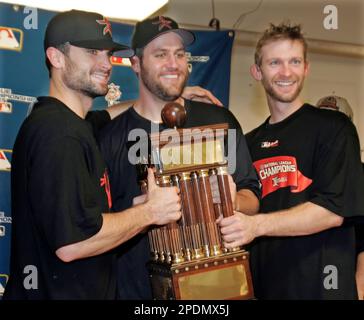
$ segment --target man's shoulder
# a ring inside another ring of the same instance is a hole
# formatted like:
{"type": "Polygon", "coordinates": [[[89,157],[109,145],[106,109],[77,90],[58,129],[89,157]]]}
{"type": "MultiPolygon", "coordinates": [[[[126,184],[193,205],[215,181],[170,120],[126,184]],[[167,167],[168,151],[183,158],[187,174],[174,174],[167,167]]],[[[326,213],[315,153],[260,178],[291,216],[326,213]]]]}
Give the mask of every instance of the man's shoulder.
{"type": "Polygon", "coordinates": [[[309,104],[304,105],[305,110],[304,116],[308,126],[313,126],[313,125],[317,126],[320,130],[339,130],[344,127],[353,127],[351,120],[344,113],[333,110],[318,108],[309,104]]]}
{"type": "Polygon", "coordinates": [[[102,138],[102,137],[116,134],[119,135],[123,135],[127,130],[128,126],[127,126],[131,121],[131,107],[113,119],[108,122],[103,128],[100,132],[99,137],[102,138]]]}
{"type": "Polygon", "coordinates": [[[41,116],[45,116],[50,117],[53,115],[61,113],[68,107],[62,103],[62,102],[55,98],[47,96],[48,97],[38,97],[37,100],[32,107],[31,111],[28,118],[26,119],[35,119],[41,116]]]}
{"type": "Polygon", "coordinates": [[[233,114],[228,108],[219,106],[212,104],[205,103],[197,101],[187,101],[187,118],[191,118],[195,122],[200,122],[208,124],[225,122],[229,123],[230,127],[236,128],[240,126],[237,120],[233,114]]]}
{"type": "Polygon", "coordinates": [[[218,106],[218,105],[206,103],[198,101],[187,100],[187,104],[193,113],[193,110],[201,112],[201,111],[205,113],[221,115],[232,115],[231,111],[227,108],[218,106]]]}
{"type": "Polygon", "coordinates": [[[68,129],[79,125],[83,123],[82,119],[77,116],[65,105],[60,101],[51,97],[40,97],[34,105],[30,114],[24,121],[21,129],[29,132],[36,132],[42,135],[48,135],[58,136],[65,133],[68,129]]]}
{"type": "Polygon", "coordinates": [[[267,120],[261,124],[257,127],[245,134],[246,139],[248,143],[254,139],[259,133],[263,128],[267,120]]]}
{"type": "Polygon", "coordinates": [[[116,126],[130,120],[130,119],[132,115],[132,111],[133,107],[131,105],[130,107],[120,114],[110,121],[110,125],[111,124],[115,126],[116,126]]]}

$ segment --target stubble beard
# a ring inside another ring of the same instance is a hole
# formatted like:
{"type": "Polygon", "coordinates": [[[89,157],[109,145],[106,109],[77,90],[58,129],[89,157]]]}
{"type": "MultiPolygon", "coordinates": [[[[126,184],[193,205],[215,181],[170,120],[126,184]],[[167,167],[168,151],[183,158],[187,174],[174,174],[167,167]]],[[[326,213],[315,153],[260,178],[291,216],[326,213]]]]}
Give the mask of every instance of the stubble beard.
{"type": "Polygon", "coordinates": [[[187,70],[184,74],[184,79],[177,88],[174,85],[172,88],[165,86],[159,81],[154,79],[153,75],[151,75],[148,69],[143,64],[141,61],[140,68],[140,76],[143,83],[148,90],[153,94],[163,101],[174,101],[180,97],[187,82],[188,78],[188,74],[187,70]]]}
{"type": "Polygon", "coordinates": [[[62,78],[63,82],[65,83],[67,87],[73,90],[81,93],[86,96],[90,97],[93,99],[97,97],[106,95],[108,91],[107,86],[102,87],[94,84],[90,79],[90,74],[88,74],[82,70],[78,70],[77,66],[71,61],[67,58],[66,63],[65,73],[63,73],[62,78]]]}

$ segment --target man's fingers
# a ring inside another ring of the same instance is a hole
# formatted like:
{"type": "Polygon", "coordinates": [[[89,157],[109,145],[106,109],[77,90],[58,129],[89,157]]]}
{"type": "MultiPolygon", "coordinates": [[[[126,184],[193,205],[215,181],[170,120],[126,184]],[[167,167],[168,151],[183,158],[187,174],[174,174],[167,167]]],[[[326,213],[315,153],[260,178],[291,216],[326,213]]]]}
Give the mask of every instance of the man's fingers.
{"type": "Polygon", "coordinates": [[[220,224],[221,220],[222,222],[223,216],[221,213],[218,218],[216,220],[216,224],[220,224]]]}
{"type": "Polygon", "coordinates": [[[148,174],[147,178],[148,184],[148,190],[149,192],[156,188],[157,187],[154,174],[153,170],[150,168],[148,168],[148,174]]]}
{"type": "Polygon", "coordinates": [[[191,87],[185,87],[183,92],[182,95],[183,98],[192,100],[197,101],[205,102],[206,103],[215,104],[219,106],[223,106],[222,102],[217,98],[208,90],[198,86],[195,86],[191,87]]]}
{"type": "Polygon", "coordinates": [[[217,105],[221,107],[223,107],[223,106],[222,102],[209,91],[207,91],[207,96],[211,101],[212,103],[217,105]]]}
{"type": "Polygon", "coordinates": [[[144,194],[133,198],[133,206],[134,206],[144,203],[146,200],[146,196],[147,198],[146,194],[144,194]]]}

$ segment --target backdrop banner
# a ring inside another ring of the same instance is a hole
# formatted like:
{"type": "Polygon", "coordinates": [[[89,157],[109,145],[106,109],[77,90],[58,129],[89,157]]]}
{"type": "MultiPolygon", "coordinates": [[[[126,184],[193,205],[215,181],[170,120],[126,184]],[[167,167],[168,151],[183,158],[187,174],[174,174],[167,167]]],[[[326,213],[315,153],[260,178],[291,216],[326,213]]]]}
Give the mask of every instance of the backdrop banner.
{"type": "MultiPolygon", "coordinates": [[[[43,46],[43,39],[47,23],[55,13],[39,9],[0,3],[0,300],[8,278],[9,270],[11,226],[10,179],[12,148],[19,128],[37,97],[48,94],[49,79],[45,61],[43,46]]],[[[227,107],[229,103],[229,94],[231,53],[234,37],[234,31],[196,31],[196,41],[187,51],[190,72],[189,85],[199,85],[212,91],[227,107]]],[[[131,68],[129,60],[115,56],[111,58],[114,65],[111,82],[115,84],[122,93],[120,101],[138,98],[137,78],[131,68]]],[[[133,26],[125,24],[112,22],[112,30],[115,41],[130,44],[133,26]]],[[[108,105],[103,96],[95,100],[93,109],[103,109],[108,105]]]]}

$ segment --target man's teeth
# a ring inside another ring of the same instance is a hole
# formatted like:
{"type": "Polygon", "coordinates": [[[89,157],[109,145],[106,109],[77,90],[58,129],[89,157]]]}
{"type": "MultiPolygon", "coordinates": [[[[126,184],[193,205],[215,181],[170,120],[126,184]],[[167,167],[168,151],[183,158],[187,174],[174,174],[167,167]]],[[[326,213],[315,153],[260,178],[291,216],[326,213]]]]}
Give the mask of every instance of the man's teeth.
{"type": "Polygon", "coordinates": [[[177,79],[177,75],[163,75],[162,77],[164,78],[171,79],[177,79]]]}
{"type": "Polygon", "coordinates": [[[276,84],[280,86],[289,86],[295,83],[295,81],[276,81],[276,84]]]}

